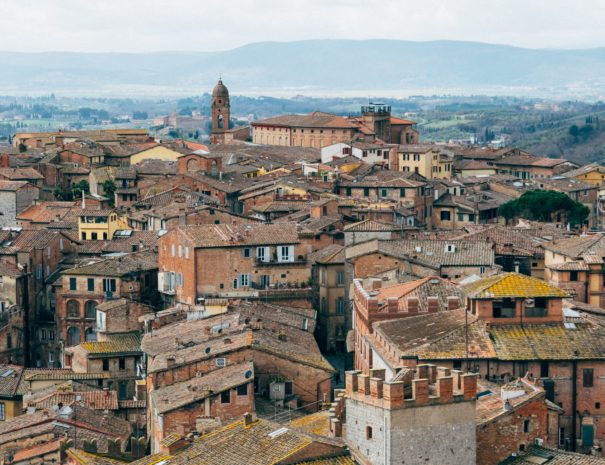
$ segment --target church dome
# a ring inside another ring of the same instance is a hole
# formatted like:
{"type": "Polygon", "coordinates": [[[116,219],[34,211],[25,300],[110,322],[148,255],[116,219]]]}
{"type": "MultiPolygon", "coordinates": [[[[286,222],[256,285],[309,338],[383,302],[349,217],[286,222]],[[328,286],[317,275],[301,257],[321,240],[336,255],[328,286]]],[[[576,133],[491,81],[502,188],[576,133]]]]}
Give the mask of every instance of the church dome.
{"type": "Polygon", "coordinates": [[[222,79],[219,79],[218,82],[214,88],[212,93],[212,97],[216,97],[229,98],[229,93],[227,87],[223,84],[222,79]]]}

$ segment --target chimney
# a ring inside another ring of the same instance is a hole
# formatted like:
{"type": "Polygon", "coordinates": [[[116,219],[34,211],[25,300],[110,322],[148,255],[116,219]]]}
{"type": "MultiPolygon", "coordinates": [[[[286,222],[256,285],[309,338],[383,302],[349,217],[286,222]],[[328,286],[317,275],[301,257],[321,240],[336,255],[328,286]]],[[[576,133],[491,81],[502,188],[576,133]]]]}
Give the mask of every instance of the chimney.
{"type": "Polygon", "coordinates": [[[461,308],[460,301],[458,297],[456,296],[448,296],[447,299],[447,310],[454,310],[460,308],[461,308]]]}
{"type": "Polygon", "coordinates": [[[82,209],[84,210],[86,207],[85,193],[83,189],[82,191],[82,209]]]}
{"type": "Polygon", "coordinates": [[[249,427],[251,426],[253,422],[253,418],[251,413],[247,412],[243,415],[243,422],[245,427],[249,427]]]}

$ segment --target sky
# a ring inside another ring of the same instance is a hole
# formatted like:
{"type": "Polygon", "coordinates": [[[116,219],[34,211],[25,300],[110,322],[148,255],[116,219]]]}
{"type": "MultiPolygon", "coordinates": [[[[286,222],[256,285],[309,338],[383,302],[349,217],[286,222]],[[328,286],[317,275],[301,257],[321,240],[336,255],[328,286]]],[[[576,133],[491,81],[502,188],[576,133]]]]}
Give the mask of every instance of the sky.
{"type": "Polygon", "coordinates": [[[433,40],[461,40],[505,44],[533,48],[581,48],[605,46],[605,0],[577,0],[573,2],[556,0],[253,0],[0,0],[0,49],[6,51],[37,52],[52,51],[105,52],[144,52],[174,50],[206,51],[225,50],[258,41],[289,41],[311,39],[396,39],[422,41],[433,40]]]}

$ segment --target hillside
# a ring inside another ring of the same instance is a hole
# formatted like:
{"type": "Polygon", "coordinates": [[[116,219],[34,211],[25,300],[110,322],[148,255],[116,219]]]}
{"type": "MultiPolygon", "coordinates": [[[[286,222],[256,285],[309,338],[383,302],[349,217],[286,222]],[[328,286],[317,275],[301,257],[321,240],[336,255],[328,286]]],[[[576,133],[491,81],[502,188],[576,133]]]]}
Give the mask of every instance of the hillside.
{"type": "Polygon", "coordinates": [[[407,95],[417,93],[464,93],[590,97],[596,99],[605,94],[605,49],[561,50],[538,50],[480,43],[445,41],[419,42],[384,40],[314,40],[310,41],[254,43],[231,50],[216,52],[164,52],[141,54],[115,53],[69,53],[65,52],[31,53],[0,52],[3,71],[0,75],[0,94],[48,93],[106,95],[196,95],[211,88],[219,75],[223,76],[234,94],[293,95],[297,93],[332,95],[338,94],[368,96],[407,95]]]}

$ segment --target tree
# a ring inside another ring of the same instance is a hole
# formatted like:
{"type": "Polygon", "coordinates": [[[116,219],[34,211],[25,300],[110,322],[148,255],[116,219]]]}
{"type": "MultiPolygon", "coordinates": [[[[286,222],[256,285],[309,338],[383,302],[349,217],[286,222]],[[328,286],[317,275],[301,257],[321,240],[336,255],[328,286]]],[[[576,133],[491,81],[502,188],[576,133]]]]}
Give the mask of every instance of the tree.
{"type": "Polygon", "coordinates": [[[573,200],[565,194],[560,192],[548,190],[533,190],[524,193],[521,197],[503,204],[499,209],[499,214],[507,220],[517,217],[545,222],[557,220],[559,215],[564,216],[572,226],[583,224],[590,213],[590,209],[584,205],[573,200]]]}
{"type": "Polygon", "coordinates": [[[109,179],[108,179],[103,182],[103,188],[105,196],[109,199],[109,204],[114,207],[115,199],[115,194],[116,186],[113,180],[109,179]]]}

